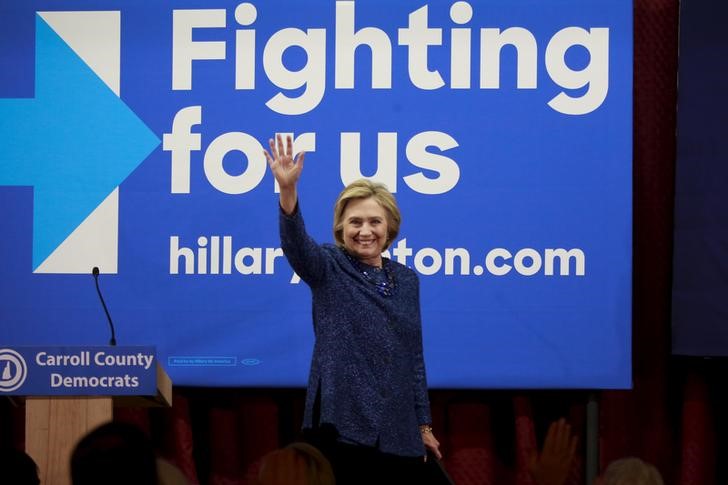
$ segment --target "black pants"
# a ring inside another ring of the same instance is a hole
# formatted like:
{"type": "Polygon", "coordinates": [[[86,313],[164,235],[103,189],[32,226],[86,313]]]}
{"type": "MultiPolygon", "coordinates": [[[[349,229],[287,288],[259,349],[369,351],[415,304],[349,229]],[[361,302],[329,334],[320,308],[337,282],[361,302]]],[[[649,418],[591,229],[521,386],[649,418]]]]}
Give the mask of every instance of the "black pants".
{"type": "Polygon", "coordinates": [[[304,439],[318,448],[331,463],[336,479],[336,485],[379,485],[420,484],[437,483],[430,479],[431,468],[425,465],[423,457],[407,457],[384,453],[374,447],[350,444],[338,441],[336,433],[326,429],[324,424],[323,434],[321,427],[314,430],[304,430],[304,439]]]}
{"type": "Polygon", "coordinates": [[[376,448],[337,442],[323,452],[331,462],[336,479],[337,485],[406,484],[418,484],[425,483],[423,476],[425,469],[422,457],[405,457],[383,453],[376,448]]]}
{"type": "MultiPolygon", "coordinates": [[[[322,424],[303,430],[303,439],[319,449],[331,463],[335,476],[337,485],[383,485],[416,484],[420,485],[441,483],[432,472],[432,463],[426,466],[423,457],[406,457],[384,453],[373,447],[350,444],[339,441],[339,433],[332,424],[322,424]]],[[[317,393],[313,411],[314,423],[318,423],[320,414],[320,394],[317,393]]]]}

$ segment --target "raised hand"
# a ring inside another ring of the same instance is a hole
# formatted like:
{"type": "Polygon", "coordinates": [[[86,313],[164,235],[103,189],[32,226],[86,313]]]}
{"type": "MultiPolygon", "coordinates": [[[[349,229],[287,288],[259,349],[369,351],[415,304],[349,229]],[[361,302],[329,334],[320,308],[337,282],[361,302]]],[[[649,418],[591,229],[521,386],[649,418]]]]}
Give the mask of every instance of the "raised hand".
{"type": "Polygon", "coordinates": [[[264,154],[267,160],[272,172],[282,191],[295,188],[303,168],[304,152],[299,153],[295,160],[293,158],[293,144],[291,135],[287,136],[285,148],[282,136],[278,134],[275,141],[269,138],[270,153],[264,150],[264,154]]]}
{"type": "Polygon", "coordinates": [[[291,135],[287,137],[285,149],[284,146],[282,136],[278,133],[275,143],[273,139],[269,139],[270,153],[264,150],[264,154],[274,176],[280,188],[280,204],[285,213],[290,214],[294,211],[297,203],[297,192],[296,187],[302,171],[305,152],[299,153],[295,160],[293,158],[293,144],[291,135]]]}
{"type": "Polygon", "coordinates": [[[563,485],[568,477],[573,461],[578,440],[572,433],[570,426],[563,418],[550,424],[541,452],[532,455],[528,465],[529,471],[538,485],[563,485]]]}

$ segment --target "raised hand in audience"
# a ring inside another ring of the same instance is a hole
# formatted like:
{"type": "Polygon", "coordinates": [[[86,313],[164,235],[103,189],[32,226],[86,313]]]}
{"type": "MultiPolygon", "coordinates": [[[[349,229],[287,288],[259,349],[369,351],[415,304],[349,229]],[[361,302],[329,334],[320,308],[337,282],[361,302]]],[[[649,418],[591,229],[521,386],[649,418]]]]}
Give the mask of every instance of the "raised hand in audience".
{"type": "Polygon", "coordinates": [[[576,436],[572,435],[571,426],[562,418],[550,424],[541,452],[535,452],[530,459],[528,468],[531,475],[538,485],[563,485],[568,477],[573,461],[578,440],[576,436]]]}

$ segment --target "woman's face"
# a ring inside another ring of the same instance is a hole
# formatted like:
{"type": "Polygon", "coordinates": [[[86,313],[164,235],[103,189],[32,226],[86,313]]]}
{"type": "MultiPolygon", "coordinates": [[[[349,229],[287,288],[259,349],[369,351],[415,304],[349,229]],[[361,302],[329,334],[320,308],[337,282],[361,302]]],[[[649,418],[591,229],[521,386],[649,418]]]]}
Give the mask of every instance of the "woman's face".
{"type": "Polygon", "coordinates": [[[345,249],[362,262],[374,266],[381,266],[381,254],[387,241],[388,227],[386,211],[373,197],[362,199],[354,199],[347,204],[343,214],[343,238],[345,249]]]}

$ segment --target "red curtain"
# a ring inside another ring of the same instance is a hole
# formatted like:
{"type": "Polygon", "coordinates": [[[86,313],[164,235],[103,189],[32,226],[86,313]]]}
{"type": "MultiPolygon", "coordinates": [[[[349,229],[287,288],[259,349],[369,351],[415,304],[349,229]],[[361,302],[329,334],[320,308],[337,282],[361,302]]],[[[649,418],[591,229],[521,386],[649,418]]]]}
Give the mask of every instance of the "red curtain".
{"type": "MultiPolygon", "coordinates": [[[[633,391],[599,391],[600,410],[600,468],[618,457],[637,456],[658,466],[667,484],[698,485],[725,483],[726,468],[719,461],[724,424],[719,412],[726,400],[722,390],[723,362],[671,358],[670,353],[670,313],[673,193],[675,151],[678,0],[634,0],[634,156],[633,391]]],[[[115,419],[133,421],[149,431],[162,455],[178,465],[194,484],[228,485],[253,483],[262,455],[297,438],[303,404],[303,390],[200,389],[176,388],[172,410],[117,410],[115,419]]],[[[568,484],[584,484],[584,436],[587,393],[574,391],[432,391],[433,425],[443,446],[446,466],[457,484],[531,485],[525,463],[544,435],[550,421],[565,415],[581,438],[581,446],[568,484]]],[[[0,402],[0,442],[23,446],[23,407],[5,399],[0,402]]]]}

